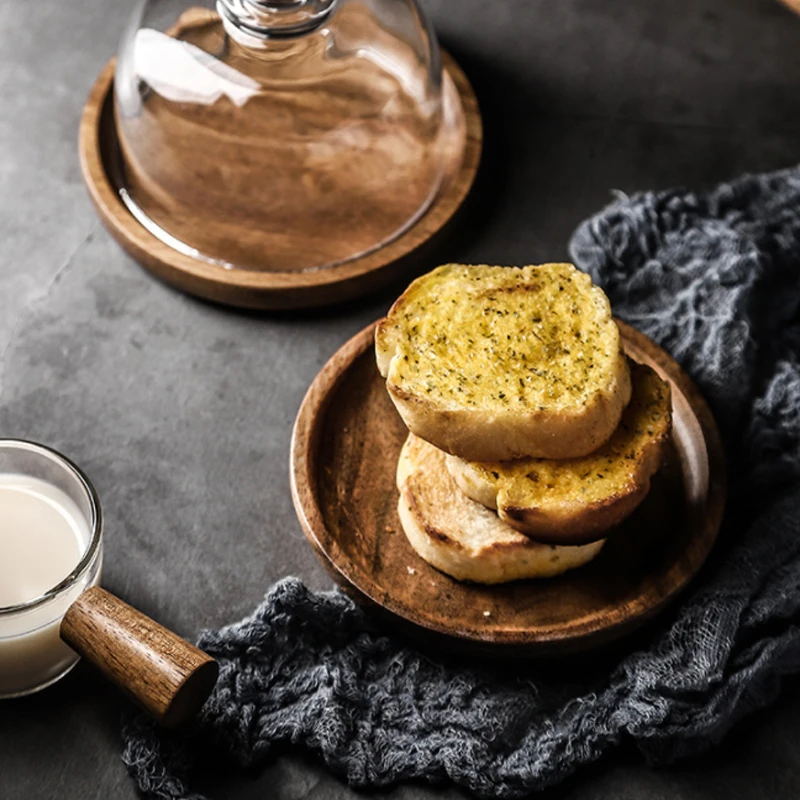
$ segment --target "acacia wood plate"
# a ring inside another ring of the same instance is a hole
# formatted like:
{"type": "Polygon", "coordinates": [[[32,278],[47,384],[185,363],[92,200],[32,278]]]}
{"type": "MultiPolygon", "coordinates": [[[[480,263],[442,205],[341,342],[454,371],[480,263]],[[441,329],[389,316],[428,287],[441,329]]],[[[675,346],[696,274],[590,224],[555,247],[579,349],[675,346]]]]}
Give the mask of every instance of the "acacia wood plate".
{"type": "Polygon", "coordinates": [[[670,356],[642,334],[620,321],[625,350],[633,359],[649,365],[671,384],[673,403],[673,437],[665,462],[642,506],[613,531],[600,555],[588,565],[554,579],[520,581],[494,587],[459,582],[427,565],[409,546],[397,516],[396,462],[407,432],[390,399],[374,362],[374,324],[357,334],[332,357],[313,382],[300,408],[292,438],[291,475],[294,504],[305,535],[336,581],[357,600],[420,639],[485,654],[532,657],[578,652],[610,641],[637,628],[671,601],[699,571],[717,537],[725,502],[725,461],[720,437],[712,414],[693,382],[670,356]]]}
{"type": "MultiPolygon", "coordinates": [[[[364,255],[324,269],[284,270],[281,266],[259,270],[232,269],[174,249],[146,229],[127,208],[119,194],[125,183],[113,106],[113,84],[115,60],[110,61],[99,76],[90,93],[82,115],[79,136],[79,152],[82,171],[91,199],[104,225],[127,253],[160,279],[181,290],[222,304],[261,309],[287,309],[317,307],[338,303],[381,287],[414,261],[419,249],[443,229],[467,197],[478,170],[482,146],[482,124],[477,100],[465,74],[449,54],[441,52],[445,74],[443,86],[446,115],[454,121],[445,156],[445,171],[439,191],[421,217],[399,236],[364,255]]],[[[307,256],[308,240],[291,242],[287,248],[284,236],[281,264],[307,256]]],[[[259,247],[267,254],[280,245],[266,237],[259,247]]],[[[226,240],[235,242],[243,235],[241,230],[231,230],[226,240]]],[[[259,231],[248,231],[246,235],[258,237],[259,231]]],[[[354,218],[352,230],[357,231],[358,220],[354,218]]]]}

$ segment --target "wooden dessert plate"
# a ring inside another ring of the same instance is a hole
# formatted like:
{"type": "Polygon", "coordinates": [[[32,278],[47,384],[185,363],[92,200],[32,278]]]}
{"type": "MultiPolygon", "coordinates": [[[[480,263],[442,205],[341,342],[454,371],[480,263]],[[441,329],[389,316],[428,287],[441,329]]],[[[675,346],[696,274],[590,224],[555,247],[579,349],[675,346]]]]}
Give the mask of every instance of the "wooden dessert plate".
{"type": "Polygon", "coordinates": [[[335,354],[312,383],[296,419],[291,452],[291,475],[294,504],[306,536],[336,581],[347,593],[414,635],[448,647],[513,656],[543,656],[581,651],[627,634],[657,613],[686,586],[703,564],[717,536],[725,501],[725,466],[723,448],[712,414],[691,380],[670,356],[637,330],[620,322],[625,349],[633,359],[651,366],[672,385],[673,437],[667,458],[642,506],[615,530],[597,559],[584,567],[554,579],[522,581],[496,586],[461,583],[427,565],[409,546],[397,516],[396,462],[407,432],[390,399],[374,362],[374,324],[356,335],[335,354]]]}
{"type": "MultiPolygon", "coordinates": [[[[476,97],[463,71],[449,54],[443,52],[444,78],[443,84],[444,112],[449,131],[444,147],[444,172],[440,188],[422,216],[402,233],[363,255],[323,269],[308,269],[303,266],[318,255],[317,250],[325,245],[339,253],[362,252],[358,236],[366,224],[355,216],[340,227],[343,235],[334,242],[321,243],[310,228],[300,241],[288,238],[282,230],[274,236],[254,226],[242,225],[236,216],[213,214],[205,221],[187,212],[176,197],[170,199],[176,209],[172,218],[197,240],[212,239],[216,247],[233,248],[228,262],[237,263],[237,250],[263,253],[265,261],[258,269],[233,269],[228,265],[194,256],[191,247],[180,252],[149,231],[123,202],[122,193],[128,192],[114,117],[114,59],[104,68],[91,91],[82,116],[79,137],[80,162],[85,182],[100,218],[119,244],[135,259],[163,281],[179,289],[213,301],[241,307],[265,309],[291,309],[335,304],[375,289],[392,279],[426,242],[440,232],[465,199],[477,174],[482,144],[482,125],[476,97]]],[[[185,26],[202,25],[209,12],[204,11],[183,21],[185,26]]],[[[343,213],[348,211],[348,197],[341,197],[343,213]]],[[[145,179],[134,171],[131,177],[140,182],[145,179]]]]}

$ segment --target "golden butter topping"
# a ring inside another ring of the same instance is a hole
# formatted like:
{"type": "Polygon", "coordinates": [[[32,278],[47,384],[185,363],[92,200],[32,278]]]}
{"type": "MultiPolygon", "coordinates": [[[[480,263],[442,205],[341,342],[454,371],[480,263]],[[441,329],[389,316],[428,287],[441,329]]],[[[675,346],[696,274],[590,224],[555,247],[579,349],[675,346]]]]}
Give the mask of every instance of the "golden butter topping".
{"type": "Polygon", "coordinates": [[[636,478],[637,467],[644,455],[645,447],[668,436],[671,425],[671,403],[669,386],[649,367],[632,363],[633,395],[617,429],[608,442],[591,455],[578,459],[558,460],[529,458],[507,462],[468,464],[478,479],[491,484],[508,505],[525,508],[538,506],[548,497],[557,498],[560,503],[575,500],[585,503],[602,500],[618,493],[636,478]]]}
{"type": "Polygon", "coordinates": [[[570,264],[550,264],[520,268],[452,265],[443,266],[415,281],[390,313],[378,340],[378,347],[394,357],[389,368],[389,381],[411,393],[436,397],[454,405],[526,411],[547,410],[585,403],[598,391],[607,389],[607,376],[612,373],[620,352],[619,335],[605,294],[591,283],[590,277],[570,264]]]}

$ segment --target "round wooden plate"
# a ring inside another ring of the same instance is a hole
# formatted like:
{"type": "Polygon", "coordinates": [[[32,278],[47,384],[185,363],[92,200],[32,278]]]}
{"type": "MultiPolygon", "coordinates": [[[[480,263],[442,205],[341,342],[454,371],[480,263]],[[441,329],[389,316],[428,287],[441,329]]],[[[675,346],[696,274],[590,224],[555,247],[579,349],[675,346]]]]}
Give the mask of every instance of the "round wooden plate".
{"type": "Polygon", "coordinates": [[[696,387],[674,360],[644,335],[620,321],[626,351],[633,359],[651,366],[671,384],[673,401],[673,439],[665,464],[653,480],[651,491],[637,511],[616,529],[599,556],[589,565],[554,579],[485,586],[458,582],[429,566],[409,546],[397,516],[396,462],[407,431],[393,406],[374,362],[374,324],[356,335],[335,354],[313,382],[301,406],[294,428],[291,453],[291,476],[294,505],[307,538],[337,582],[351,595],[416,635],[447,646],[514,656],[540,656],[580,651],[611,640],[636,628],[666,605],[696,575],[716,539],[725,501],[725,465],[722,445],[712,414],[696,387]]]}
{"type": "MultiPolygon", "coordinates": [[[[477,100],[466,76],[452,57],[442,52],[445,75],[443,91],[449,114],[458,122],[452,144],[448,151],[446,171],[441,188],[428,209],[414,225],[385,245],[365,255],[325,269],[298,271],[258,271],[228,268],[180,252],[161,241],[136,220],[121,199],[121,160],[113,113],[113,82],[115,62],[111,60],[100,75],[91,91],[84,109],[79,131],[79,148],[82,173],[94,205],[103,223],[121,246],[135,259],[159,278],[179,289],[213,301],[241,307],[264,309],[287,309],[324,306],[340,302],[375,289],[391,280],[418,248],[440,231],[451,218],[467,196],[476,176],[482,147],[482,125],[477,100]]],[[[303,254],[303,241],[296,242],[298,256],[303,254]]],[[[270,242],[264,241],[264,252],[270,252],[270,242]]]]}

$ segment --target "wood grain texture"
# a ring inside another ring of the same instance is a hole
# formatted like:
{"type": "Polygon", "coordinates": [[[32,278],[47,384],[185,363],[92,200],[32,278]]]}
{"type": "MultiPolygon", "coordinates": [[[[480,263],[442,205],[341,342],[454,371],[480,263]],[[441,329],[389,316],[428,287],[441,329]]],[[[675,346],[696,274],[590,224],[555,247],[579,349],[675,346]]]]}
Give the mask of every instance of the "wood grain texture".
{"type": "Polygon", "coordinates": [[[381,26],[365,4],[353,3],[339,5],[329,32],[275,43],[261,52],[241,42],[224,27],[218,13],[202,8],[187,9],[170,32],[175,38],[206,53],[223,54],[225,67],[259,82],[260,90],[241,104],[224,97],[212,103],[176,102],[158,91],[143,91],[140,103],[115,104],[115,129],[123,156],[125,186],[143,216],[207,259],[254,271],[291,272],[318,270],[362,256],[390,242],[427,210],[443,173],[451,177],[461,164],[466,132],[458,94],[449,78],[443,84],[443,107],[434,112],[420,95],[429,80],[426,66],[401,37],[381,26]],[[361,56],[355,56],[355,42],[370,43],[361,56]],[[441,114],[444,108],[459,112],[441,114]]]}
{"type": "Polygon", "coordinates": [[[410,548],[396,514],[395,466],[407,432],[391,402],[375,365],[373,345],[374,324],[355,336],[328,362],[310,387],[298,415],[292,439],[291,472],[293,498],[304,533],[336,581],[353,597],[419,640],[470,651],[512,656],[548,656],[581,651],[615,639],[650,619],[682,590],[702,566],[716,538],[725,502],[725,465],[722,445],[712,414],[695,386],[674,360],[642,334],[620,322],[626,352],[637,361],[650,365],[671,385],[673,402],[673,434],[662,470],[654,477],[650,494],[638,509],[613,531],[604,550],[590,565],[555,579],[519,582],[492,587],[459,583],[426,564],[410,548]]]}
{"type": "Polygon", "coordinates": [[[218,674],[218,663],[205,653],[100,587],[93,587],[82,594],[69,608],[61,624],[61,638],[84,658],[98,668],[130,697],[166,727],[175,727],[185,722],[198,711],[213,690],[218,674]]]}
{"type": "MultiPolygon", "coordinates": [[[[440,188],[425,214],[404,233],[368,254],[325,269],[302,271],[287,268],[295,258],[301,264],[314,240],[312,232],[302,241],[279,247],[265,232],[263,241],[251,230],[246,250],[281,253],[273,270],[232,269],[186,255],[165,244],[136,221],[120,198],[119,190],[123,183],[119,142],[114,121],[113,81],[115,65],[113,60],[104,68],[89,95],[80,124],[79,148],[82,173],[94,206],[107,229],[130,255],[163,281],[181,290],[217,302],[242,307],[265,309],[287,309],[331,305],[379,288],[412,264],[420,248],[445,227],[466,197],[476,176],[482,147],[482,126],[477,100],[467,78],[451,56],[442,53],[445,70],[444,94],[452,115],[461,119],[458,127],[461,133],[448,149],[445,174],[440,188]]],[[[362,240],[350,242],[356,252],[364,244],[362,240]]],[[[241,238],[241,231],[228,231],[234,241],[241,238]]]]}

